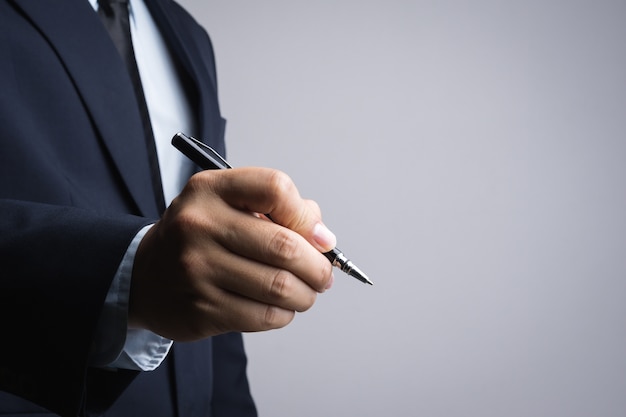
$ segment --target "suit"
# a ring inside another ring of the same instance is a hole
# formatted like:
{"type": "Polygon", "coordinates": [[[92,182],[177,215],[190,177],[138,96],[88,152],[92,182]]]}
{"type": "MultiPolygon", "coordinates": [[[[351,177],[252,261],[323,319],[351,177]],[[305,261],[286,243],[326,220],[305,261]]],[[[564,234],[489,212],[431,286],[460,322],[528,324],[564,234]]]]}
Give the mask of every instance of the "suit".
{"type": "MultiPolygon", "coordinates": [[[[0,0],[0,397],[0,415],[40,416],[57,414],[65,416],[87,415],[126,416],[256,416],[246,377],[246,361],[241,334],[231,333],[192,343],[175,343],[165,362],[153,372],[109,371],[87,366],[92,338],[108,288],[128,245],[140,228],[160,217],[154,196],[138,107],[127,71],[98,17],[86,0],[0,0]]],[[[171,0],[145,0],[176,61],[199,125],[199,132],[190,132],[223,153],[224,122],[219,110],[214,58],[209,37],[187,12],[171,0]]]]}

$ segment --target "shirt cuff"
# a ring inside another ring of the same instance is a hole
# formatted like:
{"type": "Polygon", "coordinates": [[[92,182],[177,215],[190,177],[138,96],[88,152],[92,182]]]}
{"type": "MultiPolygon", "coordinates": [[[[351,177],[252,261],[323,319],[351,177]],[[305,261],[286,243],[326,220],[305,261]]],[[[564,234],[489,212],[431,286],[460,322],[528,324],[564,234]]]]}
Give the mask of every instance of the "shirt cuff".
{"type": "Polygon", "coordinates": [[[172,345],[172,340],[160,336],[147,330],[141,329],[129,329],[127,332],[126,342],[120,355],[114,362],[108,365],[116,368],[129,369],[144,371],[150,371],[155,369],[160,365],[167,355],[172,345]]]}
{"type": "Polygon", "coordinates": [[[155,370],[166,357],[172,344],[171,340],[144,329],[128,329],[128,305],[132,272],[135,254],[141,240],[153,225],[148,225],[141,229],[136,235],[129,246],[119,266],[106,297],[94,339],[94,346],[92,350],[90,363],[95,366],[109,367],[145,371],[155,370]]]}

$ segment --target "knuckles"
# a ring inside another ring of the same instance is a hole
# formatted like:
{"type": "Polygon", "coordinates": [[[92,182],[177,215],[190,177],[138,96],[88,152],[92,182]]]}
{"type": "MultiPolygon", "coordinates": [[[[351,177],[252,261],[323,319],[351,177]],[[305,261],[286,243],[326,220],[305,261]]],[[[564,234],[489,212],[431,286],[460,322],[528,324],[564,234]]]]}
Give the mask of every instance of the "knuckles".
{"type": "Polygon", "coordinates": [[[267,186],[267,190],[268,194],[276,198],[287,195],[297,192],[296,186],[289,176],[285,173],[278,170],[270,169],[268,172],[267,186]]]}
{"type": "Polygon", "coordinates": [[[300,257],[303,249],[301,243],[296,235],[288,230],[283,228],[279,228],[271,239],[268,240],[267,245],[267,249],[268,255],[282,263],[292,261],[300,257]]]}
{"type": "Polygon", "coordinates": [[[302,290],[303,287],[297,284],[299,278],[285,270],[279,269],[269,282],[266,292],[266,298],[279,305],[288,305],[293,309],[299,312],[303,312],[311,308],[314,304],[316,300],[316,292],[310,289],[302,290]]]}
{"type": "Polygon", "coordinates": [[[291,274],[284,270],[279,269],[274,276],[270,281],[267,292],[268,297],[272,300],[281,300],[285,299],[289,297],[293,290],[293,281],[291,281],[291,274]]]}
{"type": "Polygon", "coordinates": [[[278,329],[286,326],[292,321],[295,316],[295,312],[290,310],[285,310],[275,306],[269,305],[265,309],[263,316],[260,319],[260,323],[257,324],[258,328],[262,330],[278,329]]]}

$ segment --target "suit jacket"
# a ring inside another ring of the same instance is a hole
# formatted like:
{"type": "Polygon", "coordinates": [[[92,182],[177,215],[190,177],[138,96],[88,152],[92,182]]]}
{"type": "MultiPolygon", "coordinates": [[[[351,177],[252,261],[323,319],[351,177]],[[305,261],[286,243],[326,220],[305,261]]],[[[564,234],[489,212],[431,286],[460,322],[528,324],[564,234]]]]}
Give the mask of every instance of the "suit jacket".
{"type": "MultiPolygon", "coordinates": [[[[193,343],[175,344],[163,365],[153,372],[107,371],[88,367],[88,358],[93,334],[110,282],[132,237],[144,225],[158,218],[139,112],[129,76],[111,40],[87,0],[0,0],[0,415],[48,416],[46,409],[64,416],[104,414],[108,416],[256,416],[245,373],[246,359],[240,334],[228,334],[193,343]]],[[[207,33],[173,0],[146,0],[148,6],[174,57],[199,121],[199,132],[190,132],[223,152],[224,121],[219,112],[213,50],[207,33]]]]}

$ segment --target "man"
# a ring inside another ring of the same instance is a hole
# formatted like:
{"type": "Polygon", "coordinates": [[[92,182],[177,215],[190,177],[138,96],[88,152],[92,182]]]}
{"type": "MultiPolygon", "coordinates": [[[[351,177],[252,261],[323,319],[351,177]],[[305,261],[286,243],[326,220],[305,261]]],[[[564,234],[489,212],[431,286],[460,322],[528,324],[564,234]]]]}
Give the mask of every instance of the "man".
{"type": "Polygon", "coordinates": [[[177,197],[182,179],[193,170],[167,142],[178,129],[202,139],[223,154],[224,122],[219,111],[213,51],[207,33],[179,6],[170,0],[130,1],[132,36],[144,93],[137,94],[127,66],[102,22],[104,6],[86,0],[0,0],[0,317],[0,415],[57,415],[158,416],[256,416],[245,373],[246,361],[240,331],[258,331],[282,327],[291,321],[296,311],[306,311],[332,282],[331,265],[321,253],[334,247],[335,237],[324,227],[316,204],[302,199],[286,175],[270,169],[246,168],[196,174],[177,197]],[[142,102],[148,103],[149,123],[142,120],[142,102]],[[255,213],[270,213],[274,223],[255,213]]]}

